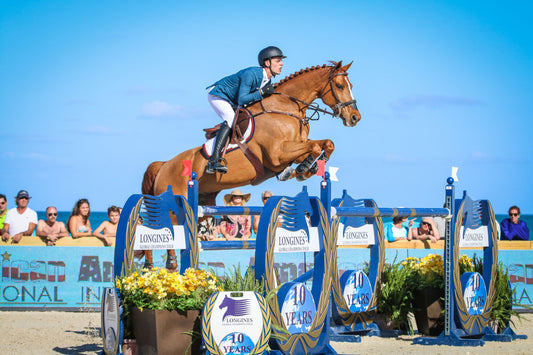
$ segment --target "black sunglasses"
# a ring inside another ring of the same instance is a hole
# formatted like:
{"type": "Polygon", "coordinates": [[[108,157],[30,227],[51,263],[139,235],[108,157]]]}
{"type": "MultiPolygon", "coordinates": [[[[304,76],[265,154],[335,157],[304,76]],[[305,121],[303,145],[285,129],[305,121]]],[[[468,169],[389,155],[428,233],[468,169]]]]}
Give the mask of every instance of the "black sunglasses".
{"type": "Polygon", "coordinates": [[[46,215],[51,216],[57,216],[57,213],[49,213],[46,215]]]}

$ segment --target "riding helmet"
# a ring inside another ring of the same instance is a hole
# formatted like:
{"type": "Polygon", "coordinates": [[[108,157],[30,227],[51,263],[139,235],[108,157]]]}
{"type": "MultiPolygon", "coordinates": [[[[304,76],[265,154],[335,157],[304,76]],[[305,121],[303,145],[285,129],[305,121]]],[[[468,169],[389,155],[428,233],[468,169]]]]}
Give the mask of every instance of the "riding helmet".
{"type": "Polygon", "coordinates": [[[265,66],[264,61],[276,57],[286,58],[286,56],[284,56],[282,51],[277,47],[273,46],[269,46],[260,51],[258,57],[258,61],[260,66],[263,67],[265,66]]]}

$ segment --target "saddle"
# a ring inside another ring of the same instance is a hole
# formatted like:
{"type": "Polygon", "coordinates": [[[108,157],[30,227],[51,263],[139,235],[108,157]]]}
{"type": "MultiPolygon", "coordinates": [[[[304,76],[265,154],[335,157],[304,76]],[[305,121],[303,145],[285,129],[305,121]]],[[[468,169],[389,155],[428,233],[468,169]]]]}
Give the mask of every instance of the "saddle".
{"type": "MultiPolygon", "coordinates": [[[[254,152],[248,148],[247,142],[252,138],[253,133],[248,137],[244,137],[244,133],[248,130],[249,126],[255,124],[254,118],[251,112],[244,108],[238,108],[235,113],[235,117],[232,128],[232,134],[222,153],[223,157],[226,153],[229,144],[237,145],[243,152],[254,168],[256,172],[256,176],[251,183],[253,185],[257,185],[269,178],[275,176],[275,173],[265,168],[260,160],[254,152]]],[[[206,139],[211,139],[215,137],[222,124],[219,124],[211,128],[204,129],[206,139]]]]}

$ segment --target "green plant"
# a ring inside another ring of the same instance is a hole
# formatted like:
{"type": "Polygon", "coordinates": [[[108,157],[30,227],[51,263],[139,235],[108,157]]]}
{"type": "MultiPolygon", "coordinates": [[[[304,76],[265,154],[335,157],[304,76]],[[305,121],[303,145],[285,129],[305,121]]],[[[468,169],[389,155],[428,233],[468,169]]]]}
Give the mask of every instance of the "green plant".
{"type": "Polygon", "coordinates": [[[248,267],[243,277],[241,270],[240,264],[236,266],[234,265],[232,270],[229,275],[227,273],[221,281],[221,286],[224,291],[254,291],[262,295],[264,294],[265,290],[264,279],[256,280],[254,274],[252,267],[248,267]]]}
{"type": "Polygon", "coordinates": [[[405,330],[412,334],[413,329],[409,319],[409,314],[412,310],[411,304],[412,294],[412,289],[407,287],[410,276],[410,270],[397,263],[385,264],[382,274],[377,306],[377,313],[384,315],[390,315],[395,328],[405,330]]]}
{"type": "Polygon", "coordinates": [[[503,330],[510,324],[514,326],[514,323],[511,317],[516,317],[520,322],[522,318],[518,312],[512,309],[513,304],[513,297],[515,290],[512,290],[509,281],[509,276],[507,268],[500,262],[498,265],[495,288],[496,287],[494,300],[490,318],[498,323],[498,329],[503,330]]]}

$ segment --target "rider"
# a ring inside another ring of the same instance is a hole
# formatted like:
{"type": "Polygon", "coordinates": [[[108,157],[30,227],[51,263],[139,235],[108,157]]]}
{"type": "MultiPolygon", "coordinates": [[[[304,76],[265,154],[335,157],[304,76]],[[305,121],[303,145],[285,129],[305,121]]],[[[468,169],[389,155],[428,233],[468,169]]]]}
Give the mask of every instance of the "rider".
{"type": "Polygon", "coordinates": [[[207,88],[208,92],[208,101],[217,114],[224,120],[217,134],[213,152],[206,168],[206,173],[213,174],[216,172],[223,173],[227,173],[227,167],[221,164],[221,153],[231,132],[236,108],[266,98],[274,93],[274,86],[270,80],[273,76],[280,74],[283,64],[282,59],[286,58],[280,49],[273,46],[269,46],[260,51],[258,56],[258,60],[260,67],[250,67],[222,79],[207,88]]]}

